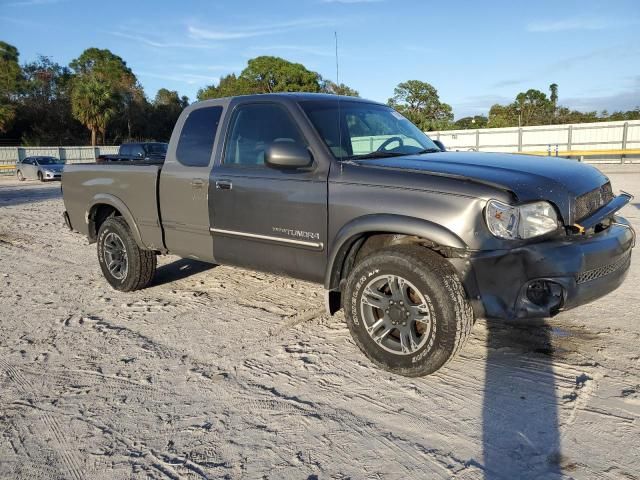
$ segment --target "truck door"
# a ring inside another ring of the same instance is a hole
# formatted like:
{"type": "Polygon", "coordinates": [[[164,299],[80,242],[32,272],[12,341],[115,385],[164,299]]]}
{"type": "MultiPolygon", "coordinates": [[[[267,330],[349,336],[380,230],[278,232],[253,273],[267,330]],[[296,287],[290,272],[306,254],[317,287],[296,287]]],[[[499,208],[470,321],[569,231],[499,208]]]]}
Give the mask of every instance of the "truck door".
{"type": "Polygon", "coordinates": [[[159,194],[160,214],[165,237],[165,244],[169,251],[178,255],[209,261],[215,261],[213,254],[213,241],[210,231],[208,196],[209,175],[213,161],[212,154],[223,109],[223,106],[208,106],[191,110],[176,126],[160,176],[160,189],[159,194]]]}
{"type": "Polygon", "coordinates": [[[315,161],[313,167],[301,169],[277,169],[264,164],[264,150],[273,142],[294,142],[307,147],[310,145],[299,127],[301,113],[285,104],[269,102],[240,104],[233,112],[229,125],[223,154],[219,164],[214,167],[210,187],[210,203],[213,215],[211,220],[215,255],[219,262],[288,275],[313,281],[322,281],[326,259],[327,213],[327,181],[328,167],[315,161]]]}

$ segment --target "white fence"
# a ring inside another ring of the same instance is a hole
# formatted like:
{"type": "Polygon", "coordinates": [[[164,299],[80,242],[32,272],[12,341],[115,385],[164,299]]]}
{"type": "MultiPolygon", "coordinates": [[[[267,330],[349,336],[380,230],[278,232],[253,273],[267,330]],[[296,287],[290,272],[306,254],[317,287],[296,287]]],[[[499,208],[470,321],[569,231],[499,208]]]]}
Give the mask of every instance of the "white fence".
{"type": "Polygon", "coordinates": [[[14,174],[16,161],[29,156],[51,156],[59,158],[69,163],[75,163],[94,162],[97,157],[102,154],[114,154],[118,153],[118,146],[98,146],[94,147],[78,146],[56,147],[48,147],[0,147],[0,174],[14,174]]]}
{"type": "MultiPolygon", "coordinates": [[[[600,162],[640,162],[640,120],[634,121],[604,122],[563,125],[556,125],[466,130],[452,130],[428,132],[431,137],[442,141],[448,150],[500,152],[547,152],[551,155],[561,152],[575,152],[578,157],[579,152],[593,150],[611,150],[617,152],[610,154],[600,154],[596,156],[585,156],[585,161],[600,162]],[[621,154],[619,150],[629,150],[630,154],[621,154]]],[[[119,146],[68,146],[66,147],[0,147],[0,174],[15,174],[15,162],[28,156],[40,155],[53,156],[71,163],[93,162],[100,154],[116,154],[119,146]]],[[[357,139],[354,146],[370,151],[373,144],[378,145],[385,138],[381,137],[372,138],[365,137],[357,139]]]]}
{"type": "Polygon", "coordinates": [[[640,147],[640,120],[629,121],[604,122],[561,125],[554,125],[466,130],[454,130],[427,132],[433,138],[442,141],[448,150],[504,152],[535,152],[546,151],[553,155],[557,152],[599,150],[636,150],[636,154],[623,156],[619,153],[608,155],[604,154],[593,157],[588,157],[587,161],[640,161],[637,151],[640,147]]]}

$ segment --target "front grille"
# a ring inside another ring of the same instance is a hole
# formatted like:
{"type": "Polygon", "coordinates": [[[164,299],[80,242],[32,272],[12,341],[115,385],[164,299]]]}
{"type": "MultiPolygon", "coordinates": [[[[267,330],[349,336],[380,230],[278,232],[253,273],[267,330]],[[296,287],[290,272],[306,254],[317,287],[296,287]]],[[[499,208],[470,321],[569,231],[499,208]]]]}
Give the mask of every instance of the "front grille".
{"type": "Polygon", "coordinates": [[[630,264],[631,252],[629,252],[615,262],[608,265],[585,271],[576,275],[576,283],[579,284],[585,283],[611,274],[619,270],[628,268],[630,264]]]}
{"type": "Polygon", "coordinates": [[[601,186],[576,198],[575,207],[575,221],[578,222],[597,210],[609,202],[614,198],[610,181],[601,186]]]}

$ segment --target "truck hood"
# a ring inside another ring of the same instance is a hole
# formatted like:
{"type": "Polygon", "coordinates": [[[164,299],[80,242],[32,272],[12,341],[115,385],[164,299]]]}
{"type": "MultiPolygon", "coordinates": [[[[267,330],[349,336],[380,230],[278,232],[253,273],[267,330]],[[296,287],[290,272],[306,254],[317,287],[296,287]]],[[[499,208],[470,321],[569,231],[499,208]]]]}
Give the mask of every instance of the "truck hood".
{"type": "Polygon", "coordinates": [[[566,220],[573,221],[571,213],[572,205],[576,197],[600,187],[608,181],[607,177],[594,167],[571,160],[555,157],[545,157],[511,154],[467,152],[440,152],[434,153],[377,159],[366,159],[353,161],[357,165],[367,168],[377,168],[456,178],[492,186],[512,193],[518,203],[539,200],[547,200],[556,204],[566,220]]]}

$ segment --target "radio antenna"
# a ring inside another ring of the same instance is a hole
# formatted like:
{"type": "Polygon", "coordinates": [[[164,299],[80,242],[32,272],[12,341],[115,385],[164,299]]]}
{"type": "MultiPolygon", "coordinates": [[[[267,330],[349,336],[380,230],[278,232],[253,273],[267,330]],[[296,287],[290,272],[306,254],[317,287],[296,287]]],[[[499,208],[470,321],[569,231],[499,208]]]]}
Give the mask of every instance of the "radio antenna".
{"type": "Polygon", "coordinates": [[[338,46],[338,38],[337,31],[334,31],[335,41],[335,50],[336,70],[336,85],[339,85],[339,67],[338,46]]]}

